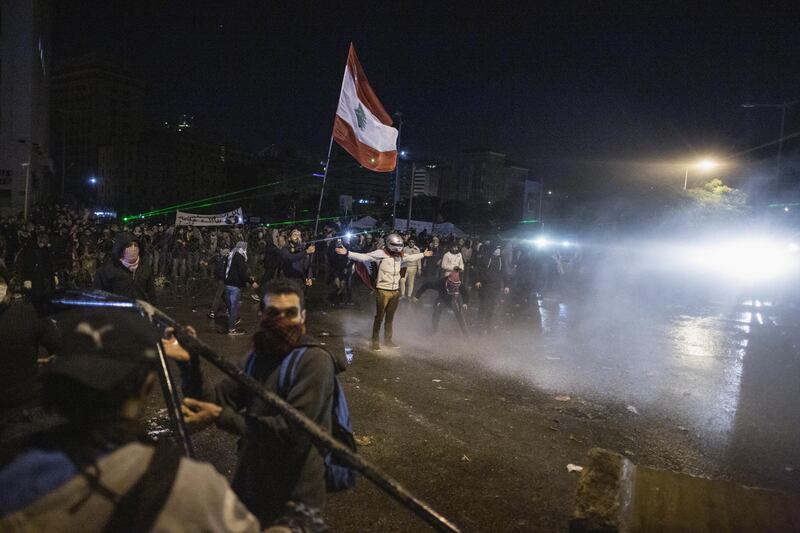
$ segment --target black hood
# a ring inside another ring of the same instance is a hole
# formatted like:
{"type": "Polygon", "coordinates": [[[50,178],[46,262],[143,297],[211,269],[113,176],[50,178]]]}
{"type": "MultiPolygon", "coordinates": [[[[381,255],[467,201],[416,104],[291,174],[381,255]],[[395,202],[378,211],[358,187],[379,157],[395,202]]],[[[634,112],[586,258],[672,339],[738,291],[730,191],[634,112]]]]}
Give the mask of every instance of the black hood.
{"type": "Polygon", "coordinates": [[[112,252],[114,259],[120,259],[125,248],[126,248],[132,243],[136,243],[139,247],[141,256],[142,250],[141,242],[131,234],[126,232],[125,233],[121,233],[114,237],[112,252]]]}

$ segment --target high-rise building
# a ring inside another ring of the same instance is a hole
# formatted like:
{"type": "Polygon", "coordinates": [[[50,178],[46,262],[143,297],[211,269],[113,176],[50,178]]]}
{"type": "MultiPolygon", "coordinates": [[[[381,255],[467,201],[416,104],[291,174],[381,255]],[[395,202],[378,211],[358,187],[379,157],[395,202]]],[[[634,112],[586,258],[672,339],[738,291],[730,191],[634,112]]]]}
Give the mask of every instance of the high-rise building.
{"type": "Polygon", "coordinates": [[[401,170],[400,189],[400,200],[407,200],[410,192],[413,196],[438,196],[439,190],[440,163],[433,161],[418,161],[413,163],[409,162],[404,162],[401,170]]]}
{"type": "Polygon", "coordinates": [[[514,190],[521,187],[529,172],[527,168],[515,165],[508,160],[506,154],[491,151],[481,150],[479,151],[469,151],[459,155],[443,170],[439,194],[444,201],[451,200],[466,202],[479,202],[483,201],[492,202],[503,200],[512,195],[514,190]]]}
{"type": "Polygon", "coordinates": [[[138,142],[144,126],[144,106],[145,84],[124,68],[96,53],[66,60],[57,68],[52,77],[51,92],[52,126],[55,164],[66,191],[84,198],[87,193],[96,194],[100,201],[124,189],[121,184],[105,183],[100,167],[102,153],[104,171],[122,169],[133,178],[130,145],[138,142]]]}
{"type": "Polygon", "coordinates": [[[44,199],[52,176],[49,135],[50,32],[51,25],[49,3],[45,0],[4,0],[0,5],[0,215],[15,214],[24,211],[27,196],[29,205],[44,199]]]}

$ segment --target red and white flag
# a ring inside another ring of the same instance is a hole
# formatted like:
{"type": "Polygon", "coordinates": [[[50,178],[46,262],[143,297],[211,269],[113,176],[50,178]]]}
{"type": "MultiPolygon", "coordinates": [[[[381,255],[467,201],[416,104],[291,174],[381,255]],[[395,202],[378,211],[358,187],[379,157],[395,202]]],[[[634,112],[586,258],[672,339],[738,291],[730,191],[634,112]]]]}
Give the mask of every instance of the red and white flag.
{"type": "Polygon", "coordinates": [[[359,162],[364,167],[377,172],[389,172],[395,169],[397,158],[397,144],[398,130],[392,127],[392,121],[369,84],[352,44],[349,50],[333,131],[333,136],[337,143],[359,162]]]}

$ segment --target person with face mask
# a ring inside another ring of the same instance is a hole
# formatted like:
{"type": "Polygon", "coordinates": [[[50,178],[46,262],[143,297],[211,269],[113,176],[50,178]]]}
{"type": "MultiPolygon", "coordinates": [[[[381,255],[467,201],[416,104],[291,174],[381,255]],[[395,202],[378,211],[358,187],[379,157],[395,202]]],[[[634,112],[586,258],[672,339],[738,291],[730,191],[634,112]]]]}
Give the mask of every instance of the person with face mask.
{"type": "Polygon", "coordinates": [[[380,341],[380,332],[381,326],[384,321],[384,344],[390,348],[398,347],[393,341],[393,319],[400,299],[400,282],[405,266],[410,262],[417,262],[425,257],[429,257],[433,254],[428,251],[407,256],[403,256],[403,238],[396,234],[390,234],[384,240],[384,248],[366,254],[349,251],[344,247],[336,248],[336,253],[344,255],[353,260],[363,263],[375,263],[377,267],[375,284],[376,302],[376,312],[373,324],[371,349],[378,352],[381,348],[380,341]]]}
{"type": "Polygon", "coordinates": [[[475,287],[479,290],[479,320],[484,332],[488,332],[492,327],[494,314],[502,293],[509,294],[509,270],[504,261],[501,244],[488,242],[484,246],[486,251],[477,258],[475,287]]]}
{"type": "Polygon", "coordinates": [[[122,296],[146,301],[151,303],[155,303],[155,291],[153,271],[148,261],[142,258],[140,245],[130,234],[125,233],[117,235],[112,252],[112,259],[97,271],[94,282],[94,288],[122,296]]]}
{"type": "Polygon", "coordinates": [[[315,253],[316,249],[313,244],[307,247],[303,244],[302,235],[299,229],[293,229],[290,233],[286,246],[280,249],[280,253],[283,273],[286,278],[298,280],[307,286],[311,286],[312,282],[312,264],[311,257],[315,253]]]}
{"type": "Polygon", "coordinates": [[[442,276],[446,277],[457,268],[461,271],[464,271],[465,267],[464,260],[457,243],[452,243],[447,252],[443,255],[441,264],[442,276]]]}
{"type": "MultiPolygon", "coordinates": [[[[262,526],[285,523],[286,516],[301,514],[310,525],[308,531],[326,531],[322,517],[326,491],[324,458],[303,433],[292,426],[272,408],[230,379],[226,379],[213,388],[204,383],[202,399],[186,398],[184,402],[185,421],[191,427],[203,427],[211,423],[241,437],[237,465],[233,476],[232,487],[242,501],[261,520],[262,526]]],[[[275,279],[267,283],[263,300],[260,329],[253,337],[253,349],[243,362],[244,371],[270,391],[280,395],[289,403],[330,433],[335,376],[346,368],[346,359],[343,352],[339,355],[329,353],[306,334],[306,314],[303,288],[296,281],[275,279]],[[295,378],[289,391],[279,391],[279,372],[282,361],[296,350],[302,350],[303,354],[295,368],[295,378]]]]}
{"type": "Polygon", "coordinates": [[[241,293],[243,288],[249,284],[254,289],[259,288],[250,274],[247,264],[247,243],[244,241],[239,241],[231,251],[228,256],[225,265],[224,288],[225,300],[228,311],[228,335],[234,336],[243,335],[244,331],[238,330],[237,327],[239,323],[239,311],[241,303],[241,293]]]}
{"type": "Polygon", "coordinates": [[[462,282],[461,278],[462,272],[457,266],[448,276],[443,277],[434,282],[429,282],[424,284],[417,293],[417,299],[429,290],[436,290],[438,295],[433,307],[432,328],[435,334],[438,330],[442,311],[448,309],[452,310],[458,324],[465,337],[469,337],[469,333],[466,322],[466,313],[469,296],[469,291],[462,282]]]}

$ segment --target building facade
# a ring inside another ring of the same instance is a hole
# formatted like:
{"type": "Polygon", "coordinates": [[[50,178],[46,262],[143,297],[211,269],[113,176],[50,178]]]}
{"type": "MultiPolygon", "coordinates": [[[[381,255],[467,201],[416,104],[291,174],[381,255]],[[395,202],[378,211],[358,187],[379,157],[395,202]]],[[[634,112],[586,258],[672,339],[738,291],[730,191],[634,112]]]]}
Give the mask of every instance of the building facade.
{"type": "Polygon", "coordinates": [[[530,172],[527,168],[515,165],[509,161],[506,155],[502,153],[482,150],[465,152],[452,159],[442,170],[439,190],[442,201],[456,201],[468,203],[483,202],[497,202],[507,198],[522,187],[525,179],[530,172]]]}
{"type": "Polygon", "coordinates": [[[51,26],[49,2],[42,0],[4,0],[0,5],[0,216],[25,212],[26,199],[29,206],[46,198],[52,179],[52,159],[50,151],[49,118],[50,70],[50,30],[51,26]]]}
{"type": "Polygon", "coordinates": [[[419,161],[415,162],[404,162],[401,171],[399,198],[403,201],[407,200],[410,194],[414,196],[432,196],[434,197],[439,195],[439,183],[441,164],[435,161],[419,161]]]}
{"type": "Polygon", "coordinates": [[[113,169],[116,178],[123,172],[127,179],[134,179],[133,170],[135,159],[133,145],[139,142],[144,126],[144,106],[145,84],[121,66],[97,54],[90,54],[65,61],[54,73],[51,86],[51,118],[55,161],[65,192],[82,199],[93,195],[102,201],[117,197],[128,187],[119,183],[105,183],[103,174],[113,169]]]}

